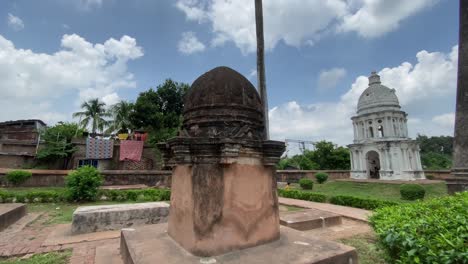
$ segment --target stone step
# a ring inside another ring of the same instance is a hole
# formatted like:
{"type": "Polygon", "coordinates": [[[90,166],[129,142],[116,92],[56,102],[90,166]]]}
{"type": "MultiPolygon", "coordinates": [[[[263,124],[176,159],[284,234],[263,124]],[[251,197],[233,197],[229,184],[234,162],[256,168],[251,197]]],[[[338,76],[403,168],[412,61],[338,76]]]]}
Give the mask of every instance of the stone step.
{"type": "Polygon", "coordinates": [[[284,214],[280,215],[280,224],[288,227],[302,231],[339,225],[342,223],[341,215],[329,212],[316,209],[310,209],[297,212],[284,214]]]}
{"type": "Polygon", "coordinates": [[[91,206],[84,206],[80,207],[73,212],[71,233],[74,235],[94,232],[116,230],[123,228],[141,225],[161,223],[166,222],[169,214],[169,204],[162,202],[152,202],[148,203],[122,204],[111,205],[91,206]]]}
{"type": "Polygon", "coordinates": [[[25,204],[17,203],[8,203],[6,204],[0,204],[0,231],[4,230],[5,229],[17,221],[21,218],[26,215],[26,208],[25,204]]]}
{"type": "Polygon", "coordinates": [[[292,229],[284,226],[280,226],[280,238],[275,241],[257,246],[240,250],[236,250],[222,255],[210,257],[201,257],[190,254],[172,239],[167,235],[167,224],[156,224],[127,229],[122,229],[121,237],[120,250],[124,264],[144,264],[163,263],[168,264],[191,263],[197,264],[202,263],[214,263],[233,264],[256,263],[282,264],[286,263],[293,264],[323,264],[327,263],[340,264],[358,263],[357,254],[354,248],[345,245],[330,241],[304,237],[301,232],[292,229]]]}

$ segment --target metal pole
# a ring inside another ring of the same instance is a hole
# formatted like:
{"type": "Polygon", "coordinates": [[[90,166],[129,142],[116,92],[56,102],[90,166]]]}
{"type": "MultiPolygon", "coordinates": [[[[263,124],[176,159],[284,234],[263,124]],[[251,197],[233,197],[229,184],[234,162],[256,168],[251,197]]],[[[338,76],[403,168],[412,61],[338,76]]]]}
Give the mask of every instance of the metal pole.
{"type": "Polygon", "coordinates": [[[257,46],[257,69],[258,87],[261,99],[263,105],[264,123],[264,134],[265,140],[269,140],[269,132],[268,109],[268,104],[266,86],[265,70],[264,55],[264,42],[263,21],[263,17],[262,0],[255,0],[255,10],[256,24],[257,46]]]}

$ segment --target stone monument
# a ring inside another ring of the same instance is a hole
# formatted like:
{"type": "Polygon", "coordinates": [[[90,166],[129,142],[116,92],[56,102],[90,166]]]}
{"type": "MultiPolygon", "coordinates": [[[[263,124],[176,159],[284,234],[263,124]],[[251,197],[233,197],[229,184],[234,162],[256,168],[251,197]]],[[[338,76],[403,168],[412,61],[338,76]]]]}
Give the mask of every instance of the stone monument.
{"type": "Polygon", "coordinates": [[[204,74],[193,83],[185,98],[182,126],[178,136],[158,145],[166,164],[172,168],[171,200],[168,224],[160,224],[122,229],[120,251],[124,263],[139,264],[162,263],[172,264],[185,263],[223,263],[227,264],[260,263],[299,263],[303,264],[322,263],[349,264],[357,262],[357,255],[353,248],[333,242],[304,237],[300,232],[284,226],[280,226],[275,167],[285,148],[284,142],[265,140],[262,104],[256,89],[244,76],[227,67],[218,67],[204,74]]]}
{"type": "Polygon", "coordinates": [[[349,145],[351,158],[351,178],[358,179],[406,180],[426,179],[421,165],[418,142],[408,137],[407,118],[407,113],[402,111],[396,93],[395,89],[391,89],[381,84],[380,76],[373,72],[369,78],[369,86],[361,95],[358,102],[357,111],[357,115],[351,118],[353,122],[354,138],[353,144],[349,145]]]}
{"type": "Polygon", "coordinates": [[[457,88],[456,107],[455,120],[453,164],[452,171],[453,178],[447,180],[448,187],[450,192],[468,190],[468,1],[464,0],[460,0],[459,34],[458,59],[458,71],[457,88]]]}
{"type": "Polygon", "coordinates": [[[194,82],[185,99],[184,120],[179,136],[159,146],[163,153],[165,163],[173,168],[171,206],[167,232],[179,244],[194,255],[203,256],[217,255],[230,251],[257,245],[279,239],[279,221],[275,172],[275,166],[285,148],[284,142],[264,140],[264,130],[261,100],[254,86],[244,77],[237,72],[227,67],[218,67],[204,74],[194,82]]]}

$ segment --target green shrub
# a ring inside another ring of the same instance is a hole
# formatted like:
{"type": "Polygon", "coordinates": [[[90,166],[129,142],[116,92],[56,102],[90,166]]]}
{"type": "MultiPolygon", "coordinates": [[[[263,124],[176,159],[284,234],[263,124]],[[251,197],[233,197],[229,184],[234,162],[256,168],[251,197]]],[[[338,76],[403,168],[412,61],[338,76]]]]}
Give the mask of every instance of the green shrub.
{"type": "Polygon", "coordinates": [[[326,202],[327,198],[327,196],[326,195],[317,193],[300,191],[301,190],[290,190],[278,189],[278,195],[282,197],[296,199],[309,201],[320,202],[326,202]]]}
{"type": "Polygon", "coordinates": [[[380,245],[387,251],[390,258],[389,263],[444,263],[448,264],[463,263],[468,263],[468,215],[467,211],[468,205],[468,192],[463,192],[454,196],[450,196],[412,203],[408,203],[390,208],[383,208],[376,210],[370,218],[370,222],[376,233],[379,239],[380,245]]]}
{"type": "Polygon", "coordinates": [[[398,203],[390,201],[388,201],[372,199],[356,197],[352,196],[338,195],[339,196],[334,196],[330,198],[330,203],[338,205],[348,206],[352,207],[365,209],[368,210],[372,210],[383,207],[397,205],[398,203]]]}
{"type": "Polygon", "coordinates": [[[100,173],[97,169],[91,166],[83,166],[72,172],[65,178],[66,185],[68,190],[69,198],[74,201],[95,201],[98,193],[98,189],[101,185],[103,181],[103,178],[100,173]]]}
{"type": "Polygon", "coordinates": [[[405,200],[411,200],[423,199],[425,195],[425,190],[421,185],[415,184],[403,184],[400,186],[400,190],[401,198],[405,200]]]}
{"type": "Polygon", "coordinates": [[[434,180],[435,179],[434,175],[428,174],[430,175],[426,175],[426,179],[430,180],[434,180]]]}
{"type": "Polygon", "coordinates": [[[17,186],[23,183],[32,176],[32,173],[28,171],[18,170],[14,170],[6,173],[6,178],[8,182],[15,186],[17,186]]]}
{"type": "Polygon", "coordinates": [[[326,173],[320,172],[315,174],[315,177],[318,183],[321,184],[325,183],[328,179],[328,174],[326,173]]]}
{"type": "Polygon", "coordinates": [[[313,181],[311,179],[307,178],[303,178],[299,180],[299,184],[302,189],[308,190],[312,190],[313,188],[313,181]]]}

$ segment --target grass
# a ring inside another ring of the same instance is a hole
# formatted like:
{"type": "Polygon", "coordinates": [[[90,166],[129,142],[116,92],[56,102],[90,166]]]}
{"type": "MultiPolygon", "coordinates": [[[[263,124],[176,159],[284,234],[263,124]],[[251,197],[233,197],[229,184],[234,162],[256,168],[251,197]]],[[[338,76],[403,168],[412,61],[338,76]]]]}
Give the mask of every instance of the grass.
{"type": "Polygon", "coordinates": [[[355,247],[358,254],[359,262],[361,264],[384,264],[388,263],[385,260],[386,256],[385,252],[378,248],[377,243],[377,239],[374,234],[370,233],[366,233],[349,238],[337,241],[350,246],[355,247]]]}
{"type": "Polygon", "coordinates": [[[24,194],[29,192],[42,191],[56,191],[61,192],[65,190],[67,188],[63,187],[9,187],[7,188],[0,188],[0,191],[13,191],[20,194],[24,194]]]}
{"type": "MultiPolygon", "coordinates": [[[[362,183],[338,181],[330,181],[323,184],[319,184],[315,183],[312,192],[321,193],[328,196],[345,195],[366,198],[403,202],[401,199],[399,190],[400,184],[380,183],[362,183]]],[[[433,198],[447,195],[447,189],[446,184],[442,182],[443,183],[426,184],[422,185],[426,191],[425,199],[433,198]]],[[[292,185],[296,188],[301,188],[297,185],[292,185]]]]}
{"type": "Polygon", "coordinates": [[[13,258],[6,259],[2,260],[0,258],[0,264],[14,264],[12,263],[19,264],[51,264],[49,263],[58,264],[66,264],[68,263],[72,253],[70,250],[66,250],[68,251],[57,252],[53,252],[41,254],[36,254],[27,259],[13,258]]]}
{"type": "Polygon", "coordinates": [[[60,224],[69,223],[73,220],[72,219],[73,212],[80,206],[105,205],[115,204],[134,203],[139,203],[134,201],[116,202],[112,202],[98,201],[100,202],[79,203],[81,204],[75,203],[28,203],[27,208],[28,212],[47,213],[48,217],[47,221],[43,223],[46,225],[60,224]]]}

